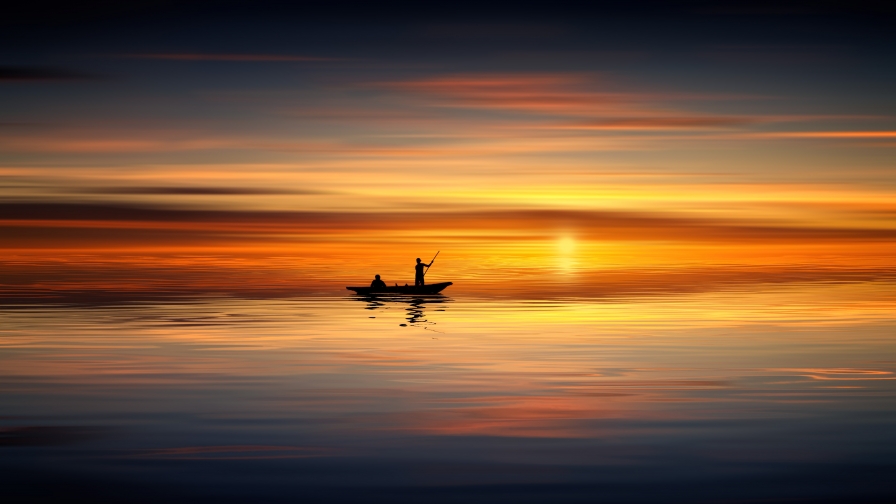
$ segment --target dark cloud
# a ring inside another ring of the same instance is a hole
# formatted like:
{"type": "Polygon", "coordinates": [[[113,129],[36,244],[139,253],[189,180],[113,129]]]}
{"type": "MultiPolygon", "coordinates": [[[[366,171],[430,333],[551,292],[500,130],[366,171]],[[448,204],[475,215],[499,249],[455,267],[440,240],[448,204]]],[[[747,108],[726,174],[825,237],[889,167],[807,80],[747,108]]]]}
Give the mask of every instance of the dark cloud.
{"type": "Polygon", "coordinates": [[[50,446],[63,445],[85,440],[100,437],[102,429],[76,426],[13,426],[0,428],[0,447],[43,446],[50,446]]]}
{"type": "Polygon", "coordinates": [[[0,82],[52,81],[89,80],[97,79],[97,76],[58,68],[48,67],[6,66],[0,66],[0,82]]]}
{"type": "Polygon", "coordinates": [[[322,191],[304,190],[283,190],[260,188],[203,187],[158,186],[154,187],[125,187],[106,187],[90,188],[78,191],[79,193],[90,194],[149,195],[309,195],[330,194],[322,191]]]}
{"type": "Polygon", "coordinates": [[[486,231],[515,231],[517,235],[510,238],[499,234],[492,238],[477,238],[483,240],[541,238],[554,236],[557,229],[572,230],[580,237],[603,240],[741,243],[896,242],[896,229],[803,226],[785,225],[777,222],[696,218],[678,215],[614,211],[531,210],[478,212],[465,211],[420,213],[390,212],[258,211],[204,210],[77,203],[22,203],[0,203],[0,220],[17,221],[11,228],[0,224],[0,237],[21,246],[27,242],[26,235],[40,236],[43,241],[57,236],[60,242],[75,236],[83,240],[89,235],[103,240],[122,236],[120,229],[127,228],[127,223],[152,223],[150,227],[135,227],[129,236],[129,240],[159,240],[165,240],[164,233],[171,233],[172,239],[186,233],[193,240],[201,240],[201,236],[245,235],[290,236],[304,235],[315,236],[344,233],[367,233],[423,228],[457,237],[459,232],[468,232],[472,235],[486,231]],[[34,228],[27,225],[29,220],[35,221],[34,228]]]}
{"type": "Polygon", "coordinates": [[[210,61],[233,62],[303,62],[332,61],[332,58],[326,58],[297,55],[275,54],[255,54],[225,53],[143,53],[141,54],[131,54],[123,55],[124,58],[180,61],[210,61]]]}

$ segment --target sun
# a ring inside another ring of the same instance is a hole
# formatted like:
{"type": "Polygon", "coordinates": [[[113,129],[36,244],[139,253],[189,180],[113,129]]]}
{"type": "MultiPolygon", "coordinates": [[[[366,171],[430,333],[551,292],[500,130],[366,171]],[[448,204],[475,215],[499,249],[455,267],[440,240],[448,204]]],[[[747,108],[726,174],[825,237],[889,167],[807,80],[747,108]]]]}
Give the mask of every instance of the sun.
{"type": "Polygon", "coordinates": [[[574,237],[567,235],[562,235],[557,238],[555,243],[556,253],[556,260],[558,269],[565,273],[570,273],[576,267],[576,256],[577,242],[574,237]]]}
{"type": "Polygon", "coordinates": [[[576,241],[573,237],[569,236],[562,236],[557,239],[556,245],[558,253],[565,256],[574,254],[576,249],[576,241]]]}

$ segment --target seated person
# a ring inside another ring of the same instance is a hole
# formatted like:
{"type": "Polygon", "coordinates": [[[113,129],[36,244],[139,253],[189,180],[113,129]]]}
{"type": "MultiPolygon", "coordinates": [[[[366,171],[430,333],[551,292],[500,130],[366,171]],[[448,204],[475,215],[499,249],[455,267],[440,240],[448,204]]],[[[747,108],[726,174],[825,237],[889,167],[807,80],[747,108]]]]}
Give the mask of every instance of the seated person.
{"type": "Polygon", "coordinates": [[[370,284],[371,289],[381,290],[385,290],[387,287],[384,281],[381,280],[379,274],[378,274],[376,275],[375,276],[375,280],[372,281],[371,286],[370,284]]]}

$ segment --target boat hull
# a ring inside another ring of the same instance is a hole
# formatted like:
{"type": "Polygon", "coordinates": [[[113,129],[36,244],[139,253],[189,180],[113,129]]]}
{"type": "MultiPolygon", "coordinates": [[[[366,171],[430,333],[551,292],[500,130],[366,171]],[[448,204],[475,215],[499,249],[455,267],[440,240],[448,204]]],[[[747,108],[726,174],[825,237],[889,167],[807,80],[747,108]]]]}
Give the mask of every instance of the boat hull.
{"type": "Polygon", "coordinates": [[[384,289],[377,289],[369,287],[354,287],[350,286],[345,289],[364,295],[379,294],[396,295],[394,294],[409,295],[436,294],[454,283],[450,282],[443,282],[441,283],[429,284],[421,286],[388,286],[384,289]]]}

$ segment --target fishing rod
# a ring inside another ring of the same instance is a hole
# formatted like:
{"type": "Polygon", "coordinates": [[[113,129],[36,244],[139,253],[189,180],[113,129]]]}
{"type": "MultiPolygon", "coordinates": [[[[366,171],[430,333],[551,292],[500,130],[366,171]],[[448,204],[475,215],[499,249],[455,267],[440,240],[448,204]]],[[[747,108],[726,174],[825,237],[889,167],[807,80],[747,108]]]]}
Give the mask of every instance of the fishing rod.
{"type": "Polygon", "coordinates": [[[428,272],[428,270],[434,262],[438,255],[439,255],[440,251],[437,251],[437,252],[433,259],[429,264],[423,274],[424,277],[427,272],[428,272]]]}

